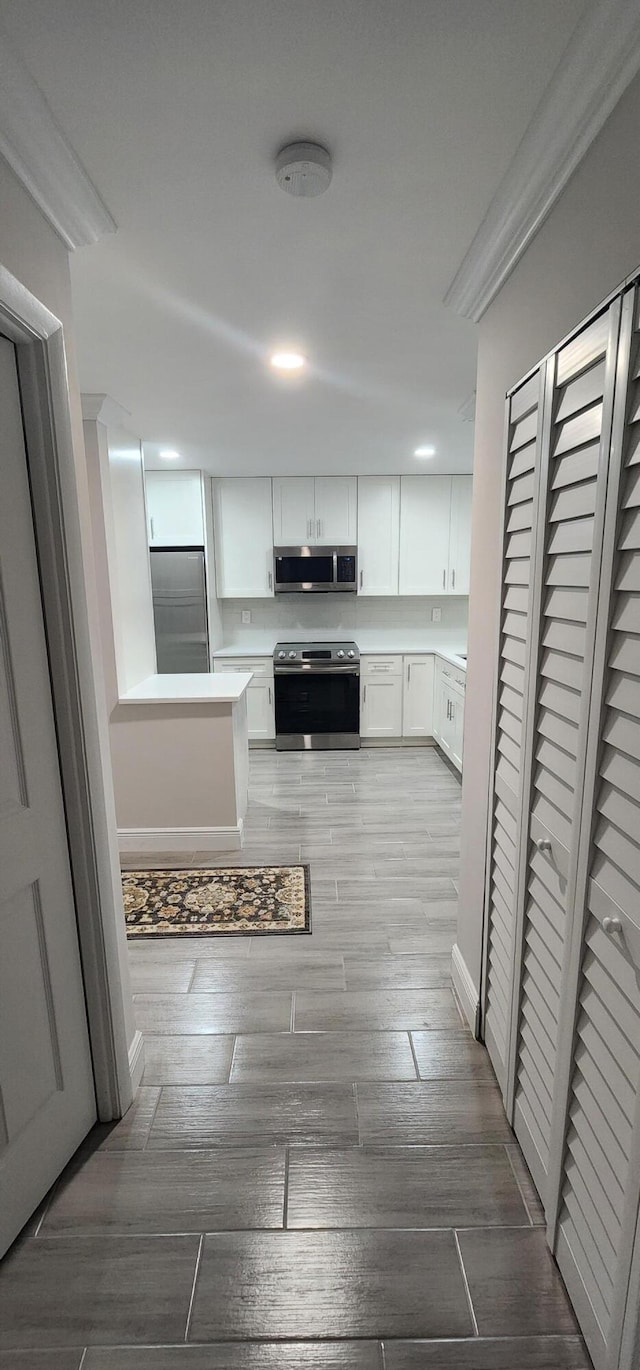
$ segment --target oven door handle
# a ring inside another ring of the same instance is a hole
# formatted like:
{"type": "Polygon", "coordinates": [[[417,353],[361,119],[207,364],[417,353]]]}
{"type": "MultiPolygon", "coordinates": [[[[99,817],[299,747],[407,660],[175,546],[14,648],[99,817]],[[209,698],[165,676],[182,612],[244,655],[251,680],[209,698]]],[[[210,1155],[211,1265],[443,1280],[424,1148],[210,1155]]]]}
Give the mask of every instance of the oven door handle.
{"type": "Polygon", "coordinates": [[[281,675],[296,675],[302,678],[306,676],[312,676],[316,678],[321,678],[325,676],[347,674],[357,676],[361,673],[359,667],[350,665],[339,665],[328,668],[312,669],[307,670],[298,666],[274,665],[274,676],[281,675]]]}

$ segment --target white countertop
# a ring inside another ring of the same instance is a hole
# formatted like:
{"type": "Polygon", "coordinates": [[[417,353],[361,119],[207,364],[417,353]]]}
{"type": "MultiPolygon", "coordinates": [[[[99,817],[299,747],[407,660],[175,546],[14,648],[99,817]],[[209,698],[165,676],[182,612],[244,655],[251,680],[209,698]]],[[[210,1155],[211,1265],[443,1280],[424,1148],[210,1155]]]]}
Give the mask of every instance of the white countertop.
{"type": "MultiPolygon", "coordinates": [[[[378,654],[431,654],[439,656],[461,669],[466,669],[466,660],[459,654],[466,653],[466,644],[460,641],[445,644],[436,637],[419,637],[410,633],[399,634],[365,631],[356,634],[354,638],[362,655],[378,654]]],[[[226,644],[212,653],[214,658],[224,658],[262,656],[271,657],[277,640],[286,640],[284,635],[276,637],[271,633],[246,635],[249,639],[226,644]]],[[[325,640],[319,634],[314,640],[325,640]]],[[[335,640],[325,634],[326,640],[335,640]]]]}
{"type": "Polygon", "coordinates": [[[157,704],[176,703],[192,704],[209,703],[233,703],[241,698],[252,678],[251,673],[246,672],[210,673],[160,674],[151,675],[120,697],[119,703],[157,704]]]}

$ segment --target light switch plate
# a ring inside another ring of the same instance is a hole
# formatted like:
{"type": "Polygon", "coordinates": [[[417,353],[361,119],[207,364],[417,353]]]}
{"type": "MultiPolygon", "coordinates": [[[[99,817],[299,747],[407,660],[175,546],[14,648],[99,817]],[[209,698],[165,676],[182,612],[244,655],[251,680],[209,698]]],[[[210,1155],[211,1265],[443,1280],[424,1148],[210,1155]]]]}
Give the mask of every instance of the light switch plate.
{"type": "Polygon", "coordinates": [[[431,611],[431,618],[432,622],[441,622],[441,607],[434,607],[431,611]]]}
{"type": "Polygon", "coordinates": [[[241,610],[241,620],[242,624],[247,625],[251,623],[251,610],[241,610]]]}

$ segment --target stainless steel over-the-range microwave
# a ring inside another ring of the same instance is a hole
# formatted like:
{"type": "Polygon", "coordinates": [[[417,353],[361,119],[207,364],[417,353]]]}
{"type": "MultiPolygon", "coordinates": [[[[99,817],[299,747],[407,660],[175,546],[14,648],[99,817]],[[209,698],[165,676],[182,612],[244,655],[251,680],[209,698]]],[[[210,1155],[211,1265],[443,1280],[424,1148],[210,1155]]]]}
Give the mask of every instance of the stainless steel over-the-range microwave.
{"type": "Polygon", "coordinates": [[[357,548],[353,546],[311,546],[283,547],[274,547],[274,583],[275,593],[357,593],[357,548]]]}

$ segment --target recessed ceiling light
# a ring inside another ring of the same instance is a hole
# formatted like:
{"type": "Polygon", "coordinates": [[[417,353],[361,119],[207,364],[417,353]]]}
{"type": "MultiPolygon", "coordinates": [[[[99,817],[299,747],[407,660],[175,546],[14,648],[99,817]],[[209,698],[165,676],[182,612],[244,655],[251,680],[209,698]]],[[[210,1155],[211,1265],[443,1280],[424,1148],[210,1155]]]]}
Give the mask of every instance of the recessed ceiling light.
{"type": "Polygon", "coordinates": [[[423,445],[414,450],[414,456],[418,458],[426,458],[434,456],[436,451],[435,447],[431,445],[423,445]]]}
{"type": "Polygon", "coordinates": [[[274,369],[290,372],[298,371],[304,367],[306,363],[306,358],[300,353],[293,351],[276,351],[270,357],[270,364],[274,369]]]}
{"type": "Polygon", "coordinates": [[[175,460],[180,458],[180,454],[174,450],[166,449],[168,450],[161,450],[159,454],[160,458],[167,460],[175,460]]]}

